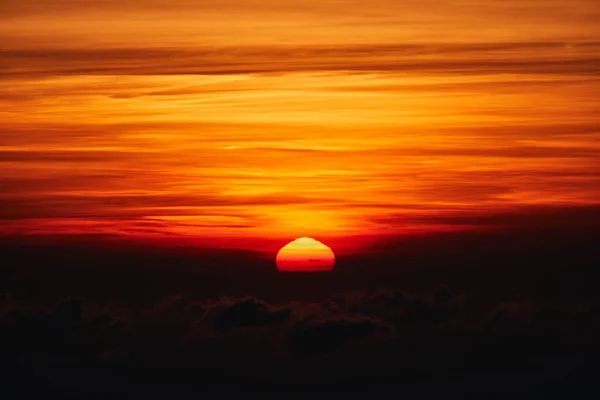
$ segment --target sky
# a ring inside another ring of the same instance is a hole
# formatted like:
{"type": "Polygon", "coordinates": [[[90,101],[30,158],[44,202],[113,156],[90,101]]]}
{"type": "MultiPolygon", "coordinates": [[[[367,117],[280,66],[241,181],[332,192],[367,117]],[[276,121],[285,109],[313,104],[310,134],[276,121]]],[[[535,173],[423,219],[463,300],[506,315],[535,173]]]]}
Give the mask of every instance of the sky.
{"type": "Polygon", "coordinates": [[[243,246],[243,239],[291,239],[303,236],[345,238],[523,224],[565,213],[585,222],[587,210],[595,210],[600,193],[600,24],[600,10],[596,0],[525,0],[517,2],[486,0],[371,0],[277,2],[264,0],[193,1],[189,0],[3,0],[0,9],[0,235],[97,235],[175,239],[200,238],[234,247],[243,246]]]}

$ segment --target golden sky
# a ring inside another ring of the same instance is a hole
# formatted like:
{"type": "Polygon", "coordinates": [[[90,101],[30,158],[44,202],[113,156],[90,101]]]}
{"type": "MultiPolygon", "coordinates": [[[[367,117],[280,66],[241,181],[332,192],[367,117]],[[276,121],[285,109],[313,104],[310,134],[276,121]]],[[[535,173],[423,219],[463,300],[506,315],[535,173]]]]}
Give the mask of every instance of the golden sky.
{"type": "Polygon", "coordinates": [[[300,0],[293,2],[258,0],[130,0],[3,0],[0,9],[0,234],[17,235],[54,233],[213,238],[344,237],[360,234],[397,234],[484,224],[499,220],[481,216],[528,214],[597,204],[600,192],[600,9],[596,0],[449,0],[300,0]]]}

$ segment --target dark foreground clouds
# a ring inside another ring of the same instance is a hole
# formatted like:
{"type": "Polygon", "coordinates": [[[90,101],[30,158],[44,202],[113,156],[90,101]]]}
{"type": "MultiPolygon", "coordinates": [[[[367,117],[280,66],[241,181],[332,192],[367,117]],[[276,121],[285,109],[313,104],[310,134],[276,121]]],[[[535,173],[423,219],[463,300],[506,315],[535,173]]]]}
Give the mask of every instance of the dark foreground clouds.
{"type": "Polygon", "coordinates": [[[594,389],[591,372],[598,359],[598,339],[600,332],[600,313],[597,303],[559,304],[550,299],[544,301],[507,294],[506,300],[490,307],[481,305],[477,298],[456,294],[446,287],[441,287],[424,296],[415,296],[399,290],[384,289],[343,293],[317,302],[295,302],[275,306],[254,297],[214,299],[200,302],[189,300],[184,296],[172,296],[145,310],[137,311],[115,304],[104,305],[92,304],[78,298],[68,298],[51,307],[27,309],[11,303],[9,298],[2,300],[0,351],[4,373],[17,387],[56,391],[83,396],[129,394],[145,395],[182,394],[205,390],[215,384],[234,384],[243,389],[269,388],[290,389],[319,384],[344,388],[381,389],[384,384],[402,385],[395,388],[405,394],[431,394],[484,393],[565,394],[594,389]]]}

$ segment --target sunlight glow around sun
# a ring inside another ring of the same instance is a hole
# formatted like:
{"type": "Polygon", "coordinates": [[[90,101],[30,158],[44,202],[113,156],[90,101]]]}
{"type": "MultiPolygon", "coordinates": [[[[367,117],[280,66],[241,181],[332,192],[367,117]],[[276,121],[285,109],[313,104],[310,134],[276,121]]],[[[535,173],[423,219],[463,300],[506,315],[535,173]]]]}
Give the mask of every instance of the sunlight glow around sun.
{"type": "Polygon", "coordinates": [[[306,272],[329,271],[333,270],[335,259],[333,251],[326,245],[312,238],[306,237],[302,237],[293,241],[281,248],[277,255],[276,260],[278,270],[282,272],[306,272]]]}

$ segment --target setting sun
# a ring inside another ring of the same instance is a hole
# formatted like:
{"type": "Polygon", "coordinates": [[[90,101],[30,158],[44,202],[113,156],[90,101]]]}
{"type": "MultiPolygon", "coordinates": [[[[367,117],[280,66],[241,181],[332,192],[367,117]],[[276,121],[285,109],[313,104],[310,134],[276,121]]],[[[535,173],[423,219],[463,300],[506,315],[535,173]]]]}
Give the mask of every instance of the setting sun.
{"type": "Polygon", "coordinates": [[[283,272],[301,272],[329,271],[333,270],[335,259],[334,253],[329,247],[318,241],[312,238],[307,237],[303,237],[295,240],[280,249],[277,255],[276,261],[278,269],[283,272]]]}

